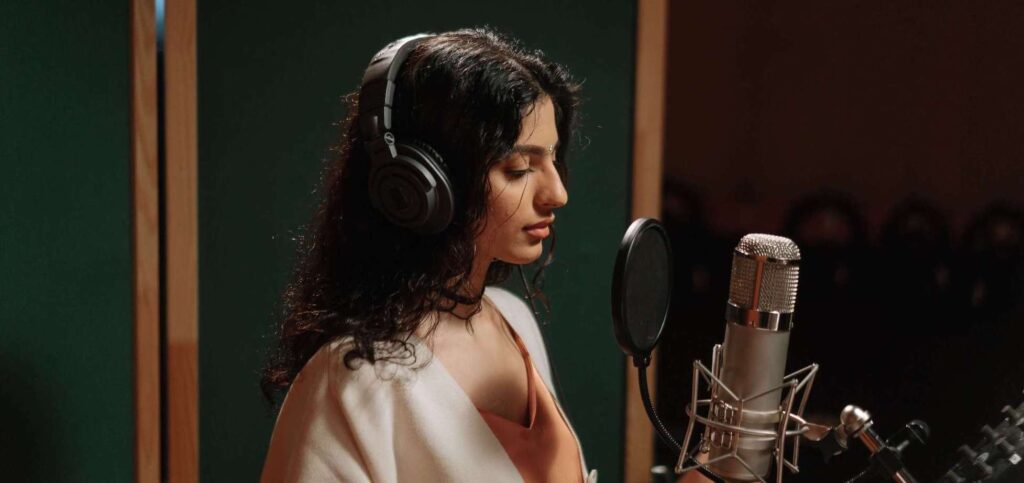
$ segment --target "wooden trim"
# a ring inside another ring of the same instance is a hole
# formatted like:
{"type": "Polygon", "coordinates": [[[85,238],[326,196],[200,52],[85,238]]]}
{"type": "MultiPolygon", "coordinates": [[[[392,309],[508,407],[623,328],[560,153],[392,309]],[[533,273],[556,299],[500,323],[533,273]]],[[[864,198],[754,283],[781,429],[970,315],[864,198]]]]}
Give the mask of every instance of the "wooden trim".
{"type": "Polygon", "coordinates": [[[137,482],[155,483],[160,481],[161,446],[160,423],[160,294],[158,120],[157,79],[157,45],[155,5],[152,0],[132,0],[130,5],[131,55],[132,190],[133,194],[133,209],[134,393],[135,429],[134,434],[135,478],[137,482]]]}
{"type": "MultiPolygon", "coordinates": [[[[633,148],[632,217],[660,217],[662,193],[665,83],[666,73],[668,0],[638,0],[633,148]]],[[[624,481],[631,483],[647,482],[650,478],[650,468],[653,462],[653,430],[640,399],[636,369],[627,357],[626,368],[626,396],[624,481]]],[[[653,357],[647,373],[652,379],[657,373],[657,357],[653,357]]],[[[655,387],[651,385],[651,398],[655,399],[655,387]]]]}
{"type": "Polygon", "coordinates": [[[197,119],[196,8],[195,0],[167,0],[165,8],[164,76],[165,110],[164,126],[165,132],[166,314],[167,411],[166,415],[167,473],[170,483],[199,481],[198,377],[198,257],[197,164],[197,119]]]}

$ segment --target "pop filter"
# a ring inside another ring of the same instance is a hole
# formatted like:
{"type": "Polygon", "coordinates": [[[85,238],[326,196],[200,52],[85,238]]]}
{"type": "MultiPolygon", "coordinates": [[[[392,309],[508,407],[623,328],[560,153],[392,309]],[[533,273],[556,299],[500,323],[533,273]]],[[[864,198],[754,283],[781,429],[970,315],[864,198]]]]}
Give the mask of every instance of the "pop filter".
{"type": "MultiPolygon", "coordinates": [[[[636,366],[641,398],[645,411],[665,444],[676,451],[683,450],[657,416],[650,398],[646,372],[651,353],[658,342],[667,317],[672,287],[672,256],[668,234],[658,220],[647,218],[638,218],[628,228],[619,247],[614,269],[612,284],[612,311],[615,336],[620,347],[633,361],[636,366]]],[[[722,482],[719,478],[704,467],[698,466],[697,470],[711,482],[722,482]]]]}
{"type": "Polygon", "coordinates": [[[646,360],[658,342],[668,313],[672,283],[672,255],[667,232],[657,220],[649,218],[638,218],[628,228],[619,247],[614,269],[611,295],[614,332],[620,348],[636,362],[646,364],[646,360]]]}

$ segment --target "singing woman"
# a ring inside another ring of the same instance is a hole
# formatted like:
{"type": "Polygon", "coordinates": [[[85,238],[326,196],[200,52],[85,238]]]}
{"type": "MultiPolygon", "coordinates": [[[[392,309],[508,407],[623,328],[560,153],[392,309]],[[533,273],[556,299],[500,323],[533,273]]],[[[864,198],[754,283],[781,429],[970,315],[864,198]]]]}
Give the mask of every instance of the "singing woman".
{"type": "MultiPolygon", "coordinates": [[[[567,156],[577,120],[578,87],[565,68],[489,29],[470,29],[400,39],[377,54],[364,74],[361,90],[349,96],[349,114],[341,146],[323,174],[319,206],[301,245],[299,265],[284,297],[286,314],[279,331],[279,349],[264,372],[263,387],[269,397],[284,394],[263,470],[262,481],[431,482],[596,482],[596,472],[587,472],[580,444],[554,392],[549,361],[533,308],[519,296],[496,286],[520,267],[541,260],[539,270],[551,262],[556,214],[567,202],[567,156]]],[[[533,301],[544,296],[533,286],[524,293],[533,301]]]]}

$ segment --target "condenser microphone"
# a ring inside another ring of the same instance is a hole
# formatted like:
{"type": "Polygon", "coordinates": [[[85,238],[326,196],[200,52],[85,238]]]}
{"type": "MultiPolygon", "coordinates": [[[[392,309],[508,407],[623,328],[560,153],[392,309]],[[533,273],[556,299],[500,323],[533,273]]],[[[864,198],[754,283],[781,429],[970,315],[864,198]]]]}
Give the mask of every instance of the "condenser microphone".
{"type": "Polygon", "coordinates": [[[790,333],[792,327],[798,281],[800,253],[796,244],[788,238],[763,234],[748,234],[742,238],[734,250],[720,370],[721,387],[713,389],[709,419],[717,423],[709,436],[710,450],[708,467],[717,475],[731,481],[762,481],[770,469],[777,437],[721,430],[730,427],[743,427],[757,430],[776,431],[783,415],[780,407],[790,333]],[[740,458],[726,456],[733,453],[740,458]]]}

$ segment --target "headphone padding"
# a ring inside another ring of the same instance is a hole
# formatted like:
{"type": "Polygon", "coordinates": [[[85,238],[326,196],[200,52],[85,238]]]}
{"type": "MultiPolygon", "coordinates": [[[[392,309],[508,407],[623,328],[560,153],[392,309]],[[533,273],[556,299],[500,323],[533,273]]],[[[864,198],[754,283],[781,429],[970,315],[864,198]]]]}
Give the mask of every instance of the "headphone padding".
{"type": "Polygon", "coordinates": [[[370,196],[374,207],[393,223],[419,233],[428,234],[438,233],[448,226],[453,216],[454,192],[445,164],[439,153],[425,143],[414,141],[397,143],[397,157],[376,165],[370,175],[370,196]]]}

